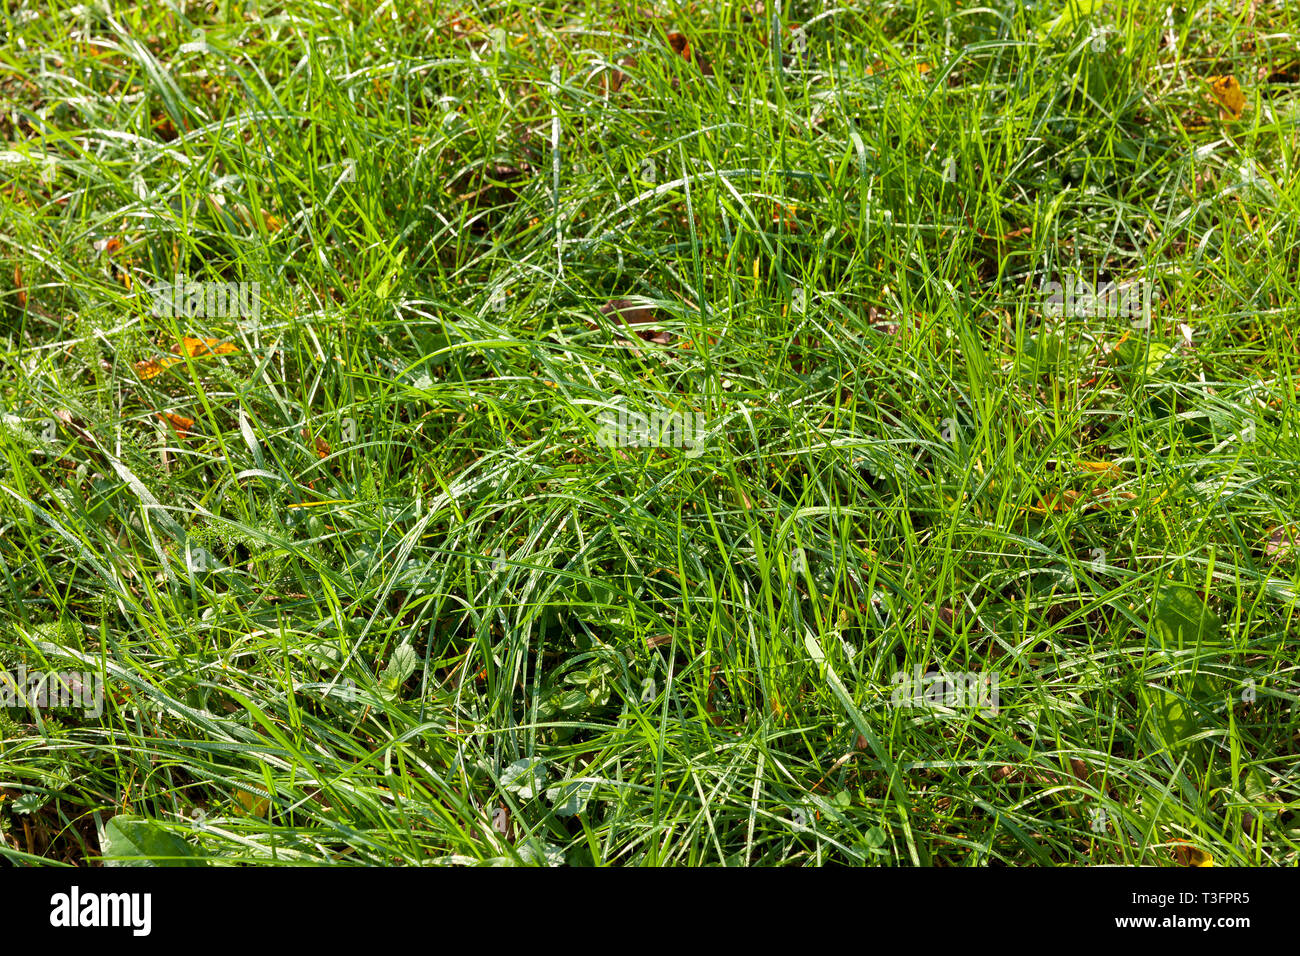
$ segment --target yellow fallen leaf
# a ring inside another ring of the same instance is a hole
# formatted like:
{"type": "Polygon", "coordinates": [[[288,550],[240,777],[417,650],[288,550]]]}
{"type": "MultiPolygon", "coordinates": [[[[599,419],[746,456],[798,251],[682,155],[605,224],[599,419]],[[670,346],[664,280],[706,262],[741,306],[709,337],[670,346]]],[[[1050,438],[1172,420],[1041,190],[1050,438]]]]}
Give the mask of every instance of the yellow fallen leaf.
{"type": "Polygon", "coordinates": [[[1171,848],[1175,861],[1181,866],[1208,867],[1215,866],[1213,858],[1208,852],[1192,845],[1184,840],[1175,840],[1171,848]]]}
{"type": "Polygon", "coordinates": [[[244,816],[266,817],[270,804],[268,799],[245,790],[236,788],[232,792],[235,802],[234,811],[237,815],[244,816]]]}
{"type": "Polygon", "coordinates": [[[1235,119],[1240,119],[1246,104],[1246,98],[1237,80],[1234,75],[1217,75],[1208,77],[1212,92],[1219,105],[1235,119]]]}
{"type": "Polygon", "coordinates": [[[1080,460],[1077,465],[1085,471],[1110,479],[1118,479],[1122,477],[1122,472],[1118,465],[1111,462],[1080,460]]]}

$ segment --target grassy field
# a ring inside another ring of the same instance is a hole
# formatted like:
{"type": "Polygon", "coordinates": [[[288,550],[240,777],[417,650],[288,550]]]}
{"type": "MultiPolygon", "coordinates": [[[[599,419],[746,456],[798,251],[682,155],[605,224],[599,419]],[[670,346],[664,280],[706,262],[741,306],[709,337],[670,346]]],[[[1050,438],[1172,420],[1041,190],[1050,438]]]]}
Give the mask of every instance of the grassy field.
{"type": "Polygon", "coordinates": [[[741,4],[308,2],[135,5],[6,2],[0,90],[0,718],[0,856],[10,863],[689,865],[1295,865],[1300,857],[1298,269],[1300,265],[1300,11],[1293,2],[926,2],[741,4]]]}

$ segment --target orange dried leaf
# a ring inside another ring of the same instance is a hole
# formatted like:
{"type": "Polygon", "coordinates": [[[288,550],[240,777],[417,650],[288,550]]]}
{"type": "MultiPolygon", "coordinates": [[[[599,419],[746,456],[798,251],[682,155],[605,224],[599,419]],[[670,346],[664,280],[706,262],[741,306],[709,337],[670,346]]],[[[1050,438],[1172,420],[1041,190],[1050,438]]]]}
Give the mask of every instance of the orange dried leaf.
{"type": "Polygon", "coordinates": [[[211,338],[200,339],[191,337],[184,337],[182,342],[172,346],[171,351],[178,355],[184,354],[193,357],[197,357],[209,354],[219,355],[236,353],[240,350],[232,343],[223,343],[219,339],[211,338]]]}
{"type": "Polygon", "coordinates": [[[156,417],[170,424],[181,437],[187,436],[194,426],[194,420],[187,417],[171,413],[158,413],[156,417]]]}
{"type": "Polygon", "coordinates": [[[1026,506],[1023,510],[1042,515],[1068,510],[1073,506],[1080,497],[1078,492],[1067,490],[1060,494],[1053,494],[1043,497],[1037,505],[1026,506]]]}
{"type": "Polygon", "coordinates": [[[151,379],[161,374],[168,368],[181,360],[174,358],[165,357],[157,360],[146,360],[135,363],[134,368],[138,376],[143,380],[151,379]]]}
{"type": "Polygon", "coordinates": [[[779,204],[774,204],[774,209],[772,215],[772,221],[775,225],[782,226],[798,232],[797,206],[779,204]]]}

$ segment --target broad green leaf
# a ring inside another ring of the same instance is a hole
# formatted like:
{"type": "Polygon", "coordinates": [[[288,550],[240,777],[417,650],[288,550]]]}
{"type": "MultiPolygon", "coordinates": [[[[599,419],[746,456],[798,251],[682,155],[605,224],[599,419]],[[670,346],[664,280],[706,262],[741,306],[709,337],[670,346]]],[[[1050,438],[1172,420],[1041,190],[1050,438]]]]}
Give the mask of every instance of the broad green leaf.
{"type": "Polygon", "coordinates": [[[1194,714],[1185,700],[1173,692],[1164,688],[1143,687],[1138,695],[1146,708],[1151,728],[1160,743],[1174,755],[1182,751],[1185,740],[1197,731],[1197,724],[1194,714]]]}
{"type": "Polygon", "coordinates": [[[26,815],[40,810],[48,800],[48,796],[31,792],[23,794],[13,801],[12,808],[13,812],[26,815]]]}
{"type": "Polygon", "coordinates": [[[556,845],[546,842],[531,842],[518,847],[520,858],[526,863],[541,866],[556,867],[564,865],[565,859],[563,850],[556,845]]]}
{"type": "Polygon", "coordinates": [[[405,681],[414,673],[419,664],[419,657],[410,645],[402,645],[395,649],[388,664],[379,676],[381,692],[385,698],[392,699],[396,697],[405,681]]]}
{"type": "Polygon", "coordinates": [[[546,780],[545,761],[534,758],[517,760],[508,766],[501,776],[501,785],[504,789],[515,793],[521,799],[531,799],[541,792],[546,780]]]}
{"type": "Polygon", "coordinates": [[[863,841],[870,850],[877,851],[887,843],[887,834],[883,829],[878,827],[873,827],[864,834],[863,841]]]}
{"type": "Polygon", "coordinates": [[[594,786],[591,782],[578,781],[564,783],[557,787],[549,789],[546,794],[547,798],[554,804],[553,811],[557,817],[572,816],[583,811],[586,806],[594,786]]]}
{"type": "Polygon", "coordinates": [[[155,822],[142,817],[119,815],[109,820],[104,829],[103,857],[106,866],[206,866],[205,862],[196,849],[181,838],[155,822]]]}
{"type": "Polygon", "coordinates": [[[539,708],[539,713],[549,720],[559,714],[570,715],[583,712],[588,706],[589,702],[587,694],[581,690],[555,691],[545,699],[539,708]]]}
{"type": "Polygon", "coordinates": [[[1043,332],[1033,336],[1026,341],[1022,352],[1017,356],[1016,363],[1018,374],[1022,379],[1046,374],[1056,375],[1062,365],[1070,358],[1070,348],[1060,334],[1043,332]]]}
{"type": "Polygon", "coordinates": [[[1219,642],[1222,628],[1218,617],[1213,613],[1195,590],[1184,585],[1167,585],[1161,589],[1153,603],[1151,621],[1153,634],[1166,650],[1179,650],[1201,646],[1214,646],[1219,642]]]}
{"type": "Polygon", "coordinates": [[[1117,347],[1116,354],[1132,371],[1148,377],[1153,375],[1176,356],[1171,346],[1158,342],[1149,342],[1139,338],[1129,338],[1117,347]]]}
{"type": "Polygon", "coordinates": [[[1267,800],[1269,788],[1263,775],[1253,768],[1246,768],[1242,775],[1242,791],[1247,798],[1253,802],[1263,802],[1267,800]]]}

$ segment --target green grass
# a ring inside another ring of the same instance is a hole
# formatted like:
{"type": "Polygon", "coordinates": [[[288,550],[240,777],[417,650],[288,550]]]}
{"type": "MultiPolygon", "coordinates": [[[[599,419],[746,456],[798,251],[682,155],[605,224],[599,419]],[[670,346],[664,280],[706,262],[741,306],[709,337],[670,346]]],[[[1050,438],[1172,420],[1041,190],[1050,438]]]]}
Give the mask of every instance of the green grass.
{"type": "Polygon", "coordinates": [[[466,5],[460,15],[414,3],[219,4],[187,14],[56,2],[5,13],[0,230],[0,669],[95,672],[107,688],[103,712],[0,707],[0,856],[14,864],[95,864],[106,855],[256,864],[979,865],[1295,865],[1300,847],[1295,524],[1300,505],[1297,405],[1299,14],[1293,3],[1192,2],[1165,23],[1166,4],[1140,0],[1074,16],[1058,4],[889,2],[750,15],[739,5],[533,4],[466,5]],[[1052,316],[1042,285],[1077,275],[1155,290],[1149,328],[1120,315],[1052,316]],[[895,707],[895,677],[918,669],[997,679],[997,707],[895,707]],[[250,314],[156,315],[150,292],[176,275],[257,289],[250,314]],[[620,410],[702,415],[698,447],[611,447],[606,422],[620,410]],[[1248,100],[1240,119],[1213,104],[1208,77],[1233,74],[1248,100]],[[234,349],[160,362],[183,337],[220,340],[234,349]]]}

